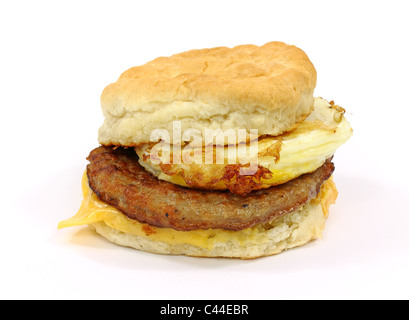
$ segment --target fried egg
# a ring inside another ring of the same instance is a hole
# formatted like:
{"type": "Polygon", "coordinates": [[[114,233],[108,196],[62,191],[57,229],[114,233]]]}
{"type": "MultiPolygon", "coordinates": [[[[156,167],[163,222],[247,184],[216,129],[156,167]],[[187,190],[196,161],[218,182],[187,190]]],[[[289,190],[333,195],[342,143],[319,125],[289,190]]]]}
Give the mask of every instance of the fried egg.
{"type": "Polygon", "coordinates": [[[139,163],[148,171],[159,179],[186,187],[213,190],[230,190],[231,192],[244,195],[254,190],[258,190],[285,183],[303,174],[312,172],[322,166],[326,160],[332,157],[337,149],[351,137],[352,129],[344,114],[345,110],[331,102],[321,98],[315,98],[313,111],[295,130],[278,136],[264,136],[244,144],[224,146],[214,146],[210,148],[182,146],[177,148],[171,145],[162,145],[153,143],[140,145],[134,149],[139,157],[139,163]]]}

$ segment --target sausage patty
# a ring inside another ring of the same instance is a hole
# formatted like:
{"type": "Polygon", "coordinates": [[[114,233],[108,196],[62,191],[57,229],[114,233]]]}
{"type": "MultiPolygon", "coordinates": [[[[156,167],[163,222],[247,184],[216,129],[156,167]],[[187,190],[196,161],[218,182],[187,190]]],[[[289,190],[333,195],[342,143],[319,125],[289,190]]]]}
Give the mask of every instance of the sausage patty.
{"type": "Polygon", "coordinates": [[[138,157],[133,148],[98,147],[91,152],[87,159],[91,162],[87,167],[87,173],[90,187],[101,200],[115,207],[128,217],[153,226],[171,228],[182,231],[189,231],[197,229],[215,229],[240,230],[251,227],[259,223],[267,222],[282,215],[293,211],[316,197],[323,182],[330,177],[334,170],[334,165],[329,159],[315,172],[303,175],[298,178],[284,184],[259,191],[255,191],[245,196],[235,195],[228,191],[210,191],[190,189],[159,180],[146,171],[138,162],[138,157]]]}

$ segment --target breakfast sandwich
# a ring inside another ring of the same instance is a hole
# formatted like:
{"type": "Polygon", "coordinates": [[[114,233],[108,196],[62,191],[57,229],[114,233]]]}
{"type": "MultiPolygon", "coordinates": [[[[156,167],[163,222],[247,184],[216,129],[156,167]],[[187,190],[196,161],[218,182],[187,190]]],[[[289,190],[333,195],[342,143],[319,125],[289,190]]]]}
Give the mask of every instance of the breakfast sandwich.
{"type": "Polygon", "coordinates": [[[88,225],[103,237],[116,244],[154,253],[206,257],[224,257],[248,259],[276,254],[321,237],[331,204],[335,203],[338,193],[333,180],[335,150],[351,138],[352,130],[344,115],[345,110],[333,102],[313,96],[317,78],[316,70],[306,54],[299,48],[280,42],[271,42],[262,46],[250,45],[193,50],[157,59],[125,71],[116,82],[106,86],[101,97],[101,105],[105,119],[99,131],[99,147],[92,150],[87,158],[89,162],[82,179],[83,202],[75,217],[60,222],[59,228],[88,225]]]}

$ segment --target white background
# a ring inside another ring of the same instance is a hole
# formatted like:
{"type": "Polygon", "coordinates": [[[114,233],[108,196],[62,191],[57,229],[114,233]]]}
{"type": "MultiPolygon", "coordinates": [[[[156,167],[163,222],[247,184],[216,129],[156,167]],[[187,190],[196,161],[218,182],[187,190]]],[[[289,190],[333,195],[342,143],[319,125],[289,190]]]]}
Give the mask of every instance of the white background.
{"type": "Polygon", "coordinates": [[[5,299],[375,299],[409,298],[409,268],[408,151],[409,86],[408,9],[404,1],[150,1],[1,1],[0,18],[1,162],[0,298],[5,299]],[[58,222],[75,214],[81,202],[80,182],[88,154],[97,144],[97,131],[103,120],[99,104],[99,97],[104,87],[115,80],[127,68],[144,63],[154,58],[190,49],[251,43],[260,45],[274,39],[297,45],[307,53],[318,71],[318,82],[315,95],[334,101],[349,111],[347,115],[354,129],[354,137],[338,150],[334,159],[336,165],[335,180],[340,193],[337,203],[332,208],[323,239],[279,255],[250,261],[163,256],[140,252],[112,245],[84,227],[56,230],[58,222]]]}

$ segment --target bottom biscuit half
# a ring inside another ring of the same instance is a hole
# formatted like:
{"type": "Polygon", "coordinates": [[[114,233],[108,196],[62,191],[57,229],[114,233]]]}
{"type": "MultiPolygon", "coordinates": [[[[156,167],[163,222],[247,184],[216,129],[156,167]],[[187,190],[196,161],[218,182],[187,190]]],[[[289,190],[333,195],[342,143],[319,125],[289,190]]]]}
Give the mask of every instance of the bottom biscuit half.
{"type": "Polygon", "coordinates": [[[82,225],[88,225],[102,236],[113,243],[143,251],[161,254],[194,256],[201,257],[219,257],[249,259],[277,254],[285,250],[300,246],[321,237],[330,205],[335,203],[338,193],[332,178],[324,182],[317,197],[298,209],[266,223],[259,224],[249,228],[237,231],[218,229],[179,231],[169,228],[159,228],[128,218],[115,208],[103,202],[89,189],[86,176],[84,174],[83,183],[84,201],[76,216],[60,223],[59,228],[82,225]]]}

